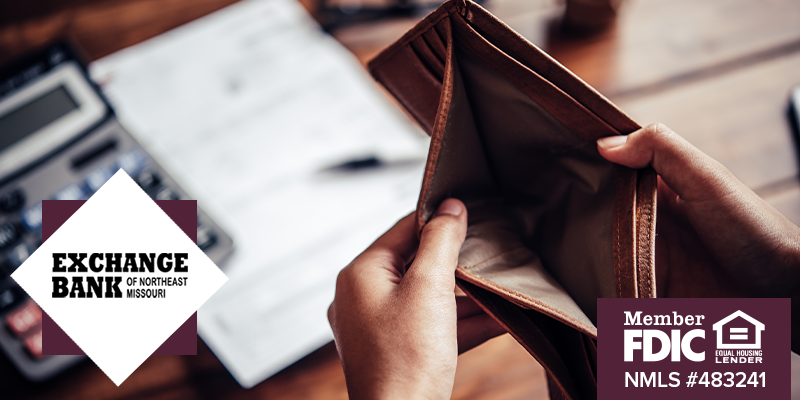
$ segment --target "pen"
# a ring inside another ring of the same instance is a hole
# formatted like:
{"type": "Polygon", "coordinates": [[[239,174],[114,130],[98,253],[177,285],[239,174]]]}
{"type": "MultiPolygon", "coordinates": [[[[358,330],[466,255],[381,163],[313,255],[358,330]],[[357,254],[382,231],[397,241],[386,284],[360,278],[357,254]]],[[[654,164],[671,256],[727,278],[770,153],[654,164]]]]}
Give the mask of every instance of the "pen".
{"type": "Polygon", "coordinates": [[[360,157],[355,157],[322,169],[321,172],[354,172],[366,170],[371,170],[381,168],[406,166],[412,164],[426,160],[424,156],[420,156],[393,158],[381,157],[375,154],[371,154],[360,157]]]}

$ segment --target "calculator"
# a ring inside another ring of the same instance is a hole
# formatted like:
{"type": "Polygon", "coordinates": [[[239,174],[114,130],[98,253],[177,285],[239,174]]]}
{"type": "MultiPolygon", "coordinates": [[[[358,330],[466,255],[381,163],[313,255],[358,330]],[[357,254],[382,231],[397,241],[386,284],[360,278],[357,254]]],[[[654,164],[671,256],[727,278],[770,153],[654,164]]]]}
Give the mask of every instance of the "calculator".
{"type": "MultiPolygon", "coordinates": [[[[119,122],[112,108],[97,86],[90,79],[85,66],[72,46],[66,43],[57,43],[1,71],[0,80],[0,349],[25,377],[33,381],[46,380],[82,360],[86,356],[42,355],[41,310],[9,276],[42,244],[42,200],[86,200],[120,169],[124,169],[150,197],[156,200],[191,199],[187,194],[119,122]]],[[[198,206],[197,225],[197,244],[217,265],[221,265],[233,251],[233,240],[198,206]]]]}

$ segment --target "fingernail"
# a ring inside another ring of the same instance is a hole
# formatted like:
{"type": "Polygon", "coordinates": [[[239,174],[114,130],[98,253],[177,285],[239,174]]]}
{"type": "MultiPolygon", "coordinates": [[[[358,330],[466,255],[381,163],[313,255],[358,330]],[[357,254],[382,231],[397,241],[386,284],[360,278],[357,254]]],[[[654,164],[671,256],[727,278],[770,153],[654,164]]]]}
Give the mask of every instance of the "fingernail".
{"type": "Polygon", "coordinates": [[[627,141],[628,135],[614,135],[616,136],[611,136],[599,139],[597,140],[598,145],[604,149],[613,149],[624,145],[627,141]]]}
{"type": "Polygon", "coordinates": [[[439,207],[436,214],[438,215],[445,214],[456,216],[459,216],[463,211],[463,206],[459,200],[453,199],[448,199],[443,201],[439,207]]]}

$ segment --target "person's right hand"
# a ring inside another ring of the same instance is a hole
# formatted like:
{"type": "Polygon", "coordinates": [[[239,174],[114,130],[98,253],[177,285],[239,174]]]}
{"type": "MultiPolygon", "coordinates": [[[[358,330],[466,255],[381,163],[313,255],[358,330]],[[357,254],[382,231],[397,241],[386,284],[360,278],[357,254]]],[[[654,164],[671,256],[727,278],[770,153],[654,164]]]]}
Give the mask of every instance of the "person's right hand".
{"type": "Polygon", "coordinates": [[[748,188],[721,164],[699,150],[662,124],[653,124],[626,136],[613,136],[598,140],[598,148],[601,155],[609,161],[633,168],[652,167],[659,174],[657,207],[656,270],[657,296],[662,297],[798,297],[800,278],[800,229],[748,188]]]}

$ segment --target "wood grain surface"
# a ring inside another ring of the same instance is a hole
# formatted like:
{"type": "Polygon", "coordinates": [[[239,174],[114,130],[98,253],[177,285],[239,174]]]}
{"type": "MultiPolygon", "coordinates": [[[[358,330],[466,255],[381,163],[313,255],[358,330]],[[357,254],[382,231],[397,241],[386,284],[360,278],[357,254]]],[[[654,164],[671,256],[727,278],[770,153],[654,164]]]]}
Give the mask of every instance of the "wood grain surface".
{"type": "MultiPolygon", "coordinates": [[[[800,82],[800,2],[792,0],[626,0],[617,21],[609,30],[590,36],[574,36],[561,31],[559,21],[564,2],[557,0],[488,0],[485,7],[609,97],[641,124],[662,121],[728,167],[743,181],[795,223],[800,223],[800,189],[797,145],[786,115],[789,89],[800,82]]],[[[343,374],[333,344],[329,344],[250,390],[241,389],[206,345],[199,341],[197,356],[152,356],[118,389],[89,361],[44,384],[27,383],[4,357],[0,357],[0,398],[41,399],[287,399],[302,398],[347,399],[343,374]]],[[[0,64],[63,35],[72,38],[83,48],[89,59],[95,59],[154,36],[230,4],[235,0],[35,0],[0,4],[0,64]]],[[[453,399],[546,399],[546,382],[542,368],[507,334],[460,356],[453,399]]],[[[357,25],[336,31],[334,35],[364,63],[417,21],[417,17],[357,25]]],[[[304,0],[304,4],[313,11],[314,0],[304,0]]],[[[793,365],[800,366],[800,358],[793,358],[793,365]]]]}

